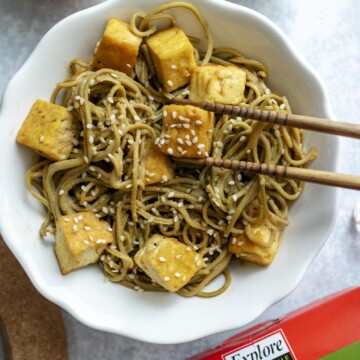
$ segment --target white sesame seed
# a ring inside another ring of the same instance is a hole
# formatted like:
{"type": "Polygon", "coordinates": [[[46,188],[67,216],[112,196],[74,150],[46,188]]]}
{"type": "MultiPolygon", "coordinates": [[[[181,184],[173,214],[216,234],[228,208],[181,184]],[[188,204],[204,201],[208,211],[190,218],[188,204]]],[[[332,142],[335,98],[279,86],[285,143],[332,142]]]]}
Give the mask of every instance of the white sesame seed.
{"type": "Polygon", "coordinates": [[[70,106],[67,107],[67,109],[69,112],[73,110],[74,108],[74,107],[70,105],[70,106]]]}
{"type": "Polygon", "coordinates": [[[179,202],[178,204],[178,208],[180,208],[184,205],[183,202],[179,202]]]}
{"type": "Polygon", "coordinates": [[[102,206],[102,211],[107,214],[108,213],[108,209],[104,206],[103,208],[102,206]]]}
{"type": "Polygon", "coordinates": [[[208,229],[207,232],[208,235],[211,236],[214,234],[214,230],[212,229],[208,229]]]}
{"type": "Polygon", "coordinates": [[[68,218],[64,218],[65,223],[66,222],[70,222],[70,219],[68,218]]]}
{"type": "Polygon", "coordinates": [[[73,233],[77,233],[78,232],[78,228],[77,225],[73,225],[72,229],[73,231],[73,233]]]}
{"type": "Polygon", "coordinates": [[[265,185],[265,180],[263,177],[260,181],[260,185],[263,186],[265,185]]]}
{"type": "Polygon", "coordinates": [[[165,262],[166,261],[165,257],[161,256],[159,258],[160,263],[161,262],[165,262]]]}
{"type": "Polygon", "coordinates": [[[246,140],[246,136],[241,136],[239,140],[241,142],[245,141],[246,140]]]}
{"type": "Polygon", "coordinates": [[[163,115],[165,118],[168,114],[166,110],[163,111],[163,115]]]}
{"type": "Polygon", "coordinates": [[[162,175],[162,180],[163,182],[167,182],[168,181],[168,177],[166,175],[162,175]]]}
{"type": "Polygon", "coordinates": [[[232,197],[234,201],[237,201],[238,200],[238,196],[235,194],[233,194],[232,197]]]}
{"type": "Polygon", "coordinates": [[[164,276],[164,281],[166,281],[166,282],[170,280],[170,277],[166,276],[165,278],[164,276]]]}
{"type": "Polygon", "coordinates": [[[182,125],[183,127],[187,129],[190,128],[190,124],[186,123],[182,125]]]}
{"type": "Polygon", "coordinates": [[[86,231],[90,231],[91,229],[91,227],[89,226],[84,226],[84,228],[86,231]]]}
{"type": "Polygon", "coordinates": [[[173,82],[171,80],[167,80],[167,85],[171,87],[173,86],[173,82]]]}
{"type": "Polygon", "coordinates": [[[128,63],[125,65],[130,68],[131,68],[131,65],[128,63]]]}
{"type": "Polygon", "coordinates": [[[59,194],[60,196],[64,194],[65,192],[62,188],[59,192],[59,194]]]}
{"type": "Polygon", "coordinates": [[[173,149],[172,148],[168,148],[167,151],[168,154],[171,155],[173,154],[173,149]]]}
{"type": "Polygon", "coordinates": [[[44,142],[44,136],[41,135],[39,138],[39,142],[42,143],[44,142]]]}
{"type": "Polygon", "coordinates": [[[202,121],[200,120],[196,120],[195,123],[197,125],[201,125],[202,123],[202,121]]]}
{"type": "Polygon", "coordinates": [[[196,136],[192,139],[192,143],[195,144],[198,142],[198,137],[196,136]]]}
{"type": "Polygon", "coordinates": [[[252,153],[251,152],[251,149],[249,149],[245,152],[248,154],[252,153]]]}
{"type": "Polygon", "coordinates": [[[186,249],[186,251],[191,251],[191,247],[187,246],[186,249]]]}
{"type": "Polygon", "coordinates": [[[172,117],[174,120],[177,116],[177,113],[178,112],[174,111],[172,113],[172,117]]]}
{"type": "Polygon", "coordinates": [[[269,88],[266,88],[265,90],[265,94],[270,94],[271,92],[269,88]]]}
{"type": "Polygon", "coordinates": [[[177,254],[175,257],[177,259],[179,259],[183,256],[181,254],[177,254]]]}
{"type": "Polygon", "coordinates": [[[126,187],[128,189],[132,187],[134,185],[130,184],[127,184],[126,187]]]}
{"type": "Polygon", "coordinates": [[[184,144],[184,143],[183,139],[179,138],[177,138],[177,143],[182,144],[180,145],[184,144]]]}
{"type": "Polygon", "coordinates": [[[178,146],[180,147],[177,147],[177,151],[181,153],[184,151],[182,147],[178,146]]]}
{"type": "Polygon", "coordinates": [[[123,241],[121,242],[125,241],[126,237],[122,235],[120,237],[120,241],[123,241]]]}
{"type": "Polygon", "coordinates": [[[282,104],[278,107],[282,110],[284,110],[286,107],[286,105],[284,104],[282,104]]]}
{"type": "Polygon", "coordinates": [[[90,143],[88,144],[93,144],[94,142],[94,136],[90,136],[88,142],[90,143]]]}
{"type": "Polygon", "coordinates": [[[108,97],[107,100],[110,104],[113,104],[114,103],[114,99],[112,97],[108,97]]]}
{"type": "Polygon", "coordinates": [[[274,133],[275,137],[279,138],[280,136],[281,135],[279,130],[275,130],[274,133]]]}
{"type": "Polygon", "coordinates": [[[169,198],[173,197],[175,194],[172,190],[170,193],[169,191],[168,198],[169,198]]]}
{"type": "Polygon", "coordinates": [[[87,240],[85,240],[83,241],[85,245],[89,245],[89,241],[87,240]]]}
{"type": "Polygon", "coordinates": [[[173,64],[169,67],[172,69],[177,69],[177,66],[174,64],[173,64]]]}
{"type": "Polygon", "coordinates": [[[84,156],[84,159],[85,163],[89,163],[89,160],[87,156],[84,156]]]}
{"type": "Polygon", "coordinates": [[[175,275],[175,277],[180,278],[181,276],[182,275],[178,272],[176,272],[175,275]]]}
{"type": "Polygon", "coordinates": [[[199,150],[200,148],[200,150],[205,148],[205,144],[198,144],[197,146],[199,150]]]}
{"type": "Polygon", "coordinates": [[[235,181],[234,180],[230,180],[229,179],[228,184],[232,186],[233,185],[235,185],[235,181]]]}
{"type": "Polygon", "coordinates": [[[79,222],[79,221],[78,217],[74,217],[74,221],[77,225],[79,222]]]}
{"type": "Polygon", "coordinates": [[[137,115],[135,115],[134,118],[135,121],[140,121],[140,117],[137,115]]]}
{"type": "Polygon", "coordinates": [[[160,198],[162,202],[166,202],[166,200],[165,196],[161,195],[163,196],[160,196],[160,198]]]}
{"type": "Polygon", "coordinates": [[[65,155],[61,155],[60,158],[60,160],[65,160],[66,158],[66,156],[65,155]]]}

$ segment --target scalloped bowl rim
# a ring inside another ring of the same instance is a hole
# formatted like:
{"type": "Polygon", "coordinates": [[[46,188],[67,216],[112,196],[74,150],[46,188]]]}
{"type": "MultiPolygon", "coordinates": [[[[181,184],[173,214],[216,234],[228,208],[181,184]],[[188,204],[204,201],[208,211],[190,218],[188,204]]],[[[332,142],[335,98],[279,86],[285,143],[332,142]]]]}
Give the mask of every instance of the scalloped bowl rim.
{"type": "MultiPolygon", "coordinates": [[[[136,339],[156,343],[178,343],[192,340],[220,332],[235,329],[248,323],[263,313],[267,308],[286,296],[297,286],[311,263],[327,239],[334,223],[338,206],[338,191],[332,188],[334,210],[330,217],[326,231],[321,242],[317,244],[313,254],[306,259],[294,278],[292,283],[287,285],[281,290],[269,295],[265,302],[257,304],[257,308],[250,311],[241,318],[227,316],[223,321],[207,324],[206,326],[183,328],[175,334],[166,330],[162,333],[147,331],[139,331],[143,324],[134,325],[130,328],[126,323],[110,324],[102,320],[101,313],[95,312],[89,313],[89,309],[83,308],[75,302],[72,296],[65,288],[53,287],[47,283],[41,273],[39,268],[28,252],[24,254],[12,235],[4,215],[8,211],[9,202],[2,176],[0,182],[0,231],[5,241],[22,266],[37,290],[45,297],[63,308],[84,324],[94,328],[126,336],[136,339]]],[[[248,17],[258,27],[267,29],[282,45],[282,51],[286,53],[287,60],[294,63],[296,67],[310,78],[317,87],[318,95],[322,102],[322,112],[329,118],[334,118],[325,88],[321,80],[302,55],[298,52],[279,28],[264,16],[250,9],[231,3],[215,0],[191,1],[200,8],[205,9],[209,6],[227,12],[231,11],[239,15],[248,17]]],[[[52,27],[39,43],[30,56],[8,85],[4,93],[0,109],[0,121],[4,121],[3,117],[10,98],[16,89],[16,84],[23,75],[29,71],[38,54],[46,45],[54,35],[78,20],[86,21],[87,16],[100,11],[108,12],[127,0],[109,0],[102,3],[70,15],[52,27]]],[[[334,148],[333,171],[338,167],[339,140],[334,139],[332,143],[334,148]]],[[[137,4],[145,4],[146,0],[132,1],[137,4]]],[[[5,156],[2,151],[0,161],[5,156]]],[[[150,7],[156,7],[155,1],[150,7]]]]}

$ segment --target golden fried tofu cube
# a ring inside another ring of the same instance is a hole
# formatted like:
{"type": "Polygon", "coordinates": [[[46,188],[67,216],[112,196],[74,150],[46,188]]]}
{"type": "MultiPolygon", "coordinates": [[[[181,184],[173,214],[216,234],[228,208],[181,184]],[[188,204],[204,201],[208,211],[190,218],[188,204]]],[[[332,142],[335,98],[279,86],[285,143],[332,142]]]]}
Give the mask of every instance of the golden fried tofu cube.
{"type": "Polygon", "coordinates": [[[273,260],[276,254],[278,247],[280,235],[281,234],[280,230],[273,229],[271,237],[271,241],[266,242],[266,246],[262,246],[251,241],[247,235],[246,231],[242,234],[237,234],[230,240],[229,245],[229,252],[233,253],[238,257],[244,260],[262,265],[269,265],[273,260]]]}
{"type": "Polygon", "coordinates": [[[63,275],[67,274],[73,270],[83,267],[93,263],[97,262],[101,254],[105,249],[107,245],[112,243],[113,239],[113,234],[110,225],[105,221],[101,220],[92,212],[80,212],[62,216],[57,219],[56,225],[55,248],[55,252],[63,275]]]}
{"type": "Polygon", "coordinates": [[[191,279],[203,265],[203,257],[195,251],[192,247],[180,242],[177,239],[155,234],[146,242],[144,247],[137,252],[134,259],[140,268],[155,282],[174,293],[188,283],[191,279]]]}
{"type": "Polygon", "coordinates": [[[110,18],[108,22],[103,35],[98,46],[97,47],[91,64],[96,68],[107,68],[121,71],[130,76],[131,76],[136,60],[142,40],[142,38],[132,33],[130,29],[130,25],[115,18],[110,18]]]}
{"type": "Polygon", "coordinates": [[[156,145],[152,144],[151,149],[148,155],[145,160],[145,185],[148,185],[160,182],[166,182],[169,180],[174,179],[175,175],[174,169],[169,157],[169,156],[162,153],[156,145]]]}
{"type": "Polygon", "coordinates": [[[247,224],[245,227],[245,233],[250,241],[262,247],[270,247],[273,241],[273,234],[274,230],[272,227],[265,223],[260,223],[262,224],[247,224]]]}
{"type": "Polygon", "coordinates": [[[196,64],[194,54],[194,48],[186,35],[182,29],[178,27],[173,27],[159,32],[149,37],[146,41],[152,60],[154,64],[157,76],[160,82],[166,91],[170,92],[188,84],[190,80],[191,73],[196,68],[196,64]]]}
{"type": "Polygon", "coordinates": [[[67,159],[70,155],[74,147],[74,142],[79,135],[80,127],[79,121],[64,107],[42,100],[36,100],[21,127],[16,138],[17,142],[31,149],[46,158],[57,161],[67,159]]]}
{"type": "Polygon", "coordinates": [[[159,148],[163,153],[177,157],[194,158],[203,158],[209,155],[211,150],[214,127],[214,113],[189,105],[179,105],[171,104],[163,107],[163,118],[162,131],[160,136],[156,141],[159,148]]]}
{"type": "Polygon", "coordinates": [[[189,100],[212,102],[233,105],[238,105],[243,100],[246,80],[246,72],[235,66],[209,65],[205,66],[200,66],[195,69],[192,75],[189,89],[190,89],[189,100]]]}

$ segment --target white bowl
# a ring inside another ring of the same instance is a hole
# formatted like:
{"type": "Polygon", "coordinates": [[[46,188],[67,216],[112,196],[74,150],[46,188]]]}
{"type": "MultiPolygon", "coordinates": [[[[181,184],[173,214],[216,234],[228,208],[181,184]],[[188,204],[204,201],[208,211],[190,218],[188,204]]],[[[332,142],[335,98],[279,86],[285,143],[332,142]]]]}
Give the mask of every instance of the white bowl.
{"type": "MultiPolygon", "coordinates": [[[[61,275],[51,244],[40,239],[38,231],[44,215],[43,207],[27,193],[24,179],[25,173],[33,160],[33,154],[15,143],[16,133],[35,99],[39,98],[48,99],[57,82],[66,78],[68,62],[74,58],[88,59],[92,53],[94,45],[101,35],[107,19],[112,16],[127,20],[134,11],[141,10],[146,11],[164,2],[163,0],[111,0],[77,13],[65,19],[52,28],[41,41],[30,57],[9,84],[2,101],[0,116],[0,162],[2,171],[0,181],[0,230],[6,242],[25,270],[36,288],[47,298],[65,309],[82,322],[92,327],[145,341],[159,343],[178,343],[192,340],[212,334],[240,327],[255,319],[270,306],[290,293],[300,281],[312,261],[328,237],[334,222],[337,205],[337,192],[334,188],[308,184],[303,195],[290,210],[290,226],[284,232],[276,259],[270,267],[261,267],[249,264],[241,267],[236,264],[232,265],[232,285],[223,295],[211,299],[187,298],[167,293],[139,293],[109,282],[105,282],[100,268],[96,265],[73,272],[65,277],[61,275]]],[[[270,73],[269,86],[288,97],[295,113],[329,118],[333,116],[324,87],[318,77],[303,58],[294,48],[279,28],[262,15],[243,7],[223,1],[211,0],[192,0],[208,21],[216,45],[227,46],[239,49],[247,55],[265,63],[270,73]]],[[[318,145],[319,157],[311,166],[332,171],[337,169],[338,143],[336,137],[308,132],[307,143],[318,145]]],[[[180,25],[189,33],[199,35],[197,23],[182,10],[177,10],[180,25]]]]}

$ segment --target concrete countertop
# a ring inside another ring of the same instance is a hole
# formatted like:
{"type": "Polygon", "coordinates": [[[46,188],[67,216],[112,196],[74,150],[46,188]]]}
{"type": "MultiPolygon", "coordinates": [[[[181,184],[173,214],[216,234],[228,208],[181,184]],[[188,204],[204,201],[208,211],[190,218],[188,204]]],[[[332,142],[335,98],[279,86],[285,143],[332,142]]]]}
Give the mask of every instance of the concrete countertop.
{"type": "MultiPolygon", "coordinates": [[[[334,112],[339,120],[360,124],[360,23],[357,16],[360,12],[360,2],[353,0],[326,0],[233,0],[232,2],[251,8],[267,16],[283,29],[295,45],[317,71],[327,87],[334,112]]],[[[348,190],[340,190],[340,206],[335,226],[327,242],[320,252],[297,288],[287,297],[270,308],[251,324],[279,316],[319,298],[339,290],[360,285],[360,235],[356,230],[352,214],[356,205],[360,200],[360,192],[348,190]]],[[[57,22],[67,15],[101,2],[100,0],[63,0],[59,1],[43,0],[32,1],[12,0],[0,0],[0,97],[10,79],[25,61],[43,35],[57,22]]],[[[146,360],[159,359],[181,359],[216,345],[241,329],[178,345],[158,345],[146,343],[92,329],[82,324],[63,310],[63,314],[68,336],[69,360],[84,359],[91,360],[100,359],[142,359],[146,360]]],[[[340,172],[360,175],[360,141],[341,138],[340,172]]]]}

